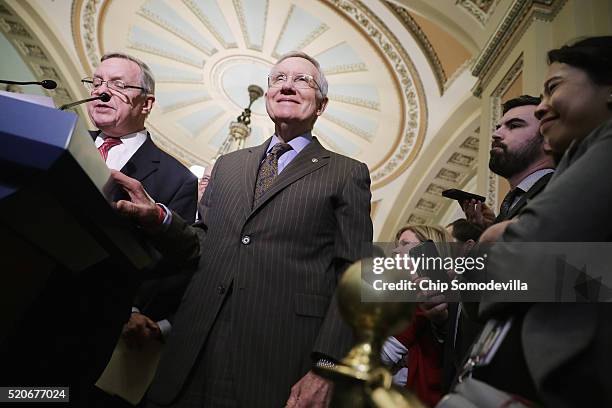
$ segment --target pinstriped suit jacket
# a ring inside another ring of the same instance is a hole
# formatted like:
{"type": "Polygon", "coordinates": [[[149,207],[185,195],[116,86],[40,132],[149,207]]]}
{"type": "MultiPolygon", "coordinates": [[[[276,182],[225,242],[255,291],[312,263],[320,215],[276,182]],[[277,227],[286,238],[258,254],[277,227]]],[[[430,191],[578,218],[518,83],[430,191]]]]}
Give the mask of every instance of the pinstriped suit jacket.
{"type": "Polygon", "coordinates": [[[151,401],[164,405],[176,400],[211,329],[229,286],[233,284],[232,303],[232,355],[219,357],[232,364],[237,395],[241,406],[283,407],[292,387],[312,366],[311,353],[318,352],[340,360],[352,343],[351,331],[340,319],[334,296],[339,275],[349,264],[362,257],[363,244],[372,242],[372,225],[370,217],[370,179],[366,165],[323,148],[315,138],[283,171],[256,205],[252,206],[256,177],[270,139],[260,146],[231,153],[220,158],[216,164],[203,200],[202,221],[193,228],[171,226],[172,234],[181,229],[193,238],[193,230],[199,227],[204,232],[200,247],[201,257],[198,271],[190,283],[175,319],[172,335],[167,344],[149,394],[151,401]]]}

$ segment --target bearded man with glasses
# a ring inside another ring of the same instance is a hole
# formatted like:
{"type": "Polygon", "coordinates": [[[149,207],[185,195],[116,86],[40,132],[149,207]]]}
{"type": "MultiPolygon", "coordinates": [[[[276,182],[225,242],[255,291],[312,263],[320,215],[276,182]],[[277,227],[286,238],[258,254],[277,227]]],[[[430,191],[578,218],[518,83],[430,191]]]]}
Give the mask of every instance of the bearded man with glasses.
{"type": "MultiPolygon", "coordinates": [[[[99,130],[91,134],[102,157],[108,166],[140,181],[154,200],[170,208],[190,223],[194,222],[197,205],[197,178],[180,162],[156,146],[145,126],[145,121],[155,102],[155,82],[149,67],[137,58],[121,53],[111,53],[103,56],[92,77],[83,79],[82,83],[90,90],[91,95],[96,96],[104,92],[112,96],[108,102],[97,100],[88,103],[87,108],[90,118],[99,130]]],[[[177,308],[191,274],[186,272],[168,278],[149,280],[141,284],[134,299],[134,288],[141,283],[129,276],[118,276],[116,282],[122,282],[124,288],[133,288],[122,292],[126,298],[118,301],[116,292],[112,297],[108,294],[104,301],[111,310],[121,309],[116,316],[122,316],[113,334],[116,340],[124,323],[123,337],[130,346],[142,346],[149,341],[163,340],[172,327],[168,320],[177,308]]],[[[109,271],[109,274],[120,274],[120,271],[109,271]]]]}

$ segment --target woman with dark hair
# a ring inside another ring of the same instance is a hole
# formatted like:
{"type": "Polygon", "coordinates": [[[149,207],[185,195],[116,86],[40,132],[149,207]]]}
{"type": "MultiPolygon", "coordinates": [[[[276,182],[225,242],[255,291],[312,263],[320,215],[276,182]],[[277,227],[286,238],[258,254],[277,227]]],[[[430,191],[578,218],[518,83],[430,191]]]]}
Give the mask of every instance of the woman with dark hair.
{"type": "MultiPolygon", "coordinates": [[[[587,38],[551,51],[548,55],[549,70],[544,83],[542,101],[535,111],[541,121],[540,130],[555,151],[563,154],[555,174],[544,191],[526,206],[514,223],[506,225],[499,242],[612,242],[612,186],[607,179],[612,172],[612,36],[587,38]]],[[[551,407],[577,407],[612,406],[612,342],[612,306],[605,303],[540,303],[526,305],[483,302],[480,306],[480,317],[502,319],[510,314],[515,317],[511,330],[519,333],[504,340],[486,374],[478,376],[479,368],[474,369],[474,376],[510,393],[517,394],[551,407]]],[[[555,271],[541,270],[533,264],[521,265],[521,254],[514,246],[496,246],[491,250],[488,269],[502,277],[512,278],[524,266],[528,273],[554,285],[556,281],[555,271]]],[[[603,282],[610,283],[612,276],[603,276],[603,282]]]]}

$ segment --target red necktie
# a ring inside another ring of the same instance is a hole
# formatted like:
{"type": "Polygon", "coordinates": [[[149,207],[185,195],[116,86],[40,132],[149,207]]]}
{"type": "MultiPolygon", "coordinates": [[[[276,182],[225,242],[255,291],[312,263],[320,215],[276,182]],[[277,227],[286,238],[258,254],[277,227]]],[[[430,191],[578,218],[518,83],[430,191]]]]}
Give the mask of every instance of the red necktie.
{"type": "Polygon", "coordinates": [[[122,144],[122,141],[118,138],[111,137],[107,137],[104,141],[103,143],[98,149],[104,161],[106,162],[109,150],[113,147],[117,145],[122,144]]]}

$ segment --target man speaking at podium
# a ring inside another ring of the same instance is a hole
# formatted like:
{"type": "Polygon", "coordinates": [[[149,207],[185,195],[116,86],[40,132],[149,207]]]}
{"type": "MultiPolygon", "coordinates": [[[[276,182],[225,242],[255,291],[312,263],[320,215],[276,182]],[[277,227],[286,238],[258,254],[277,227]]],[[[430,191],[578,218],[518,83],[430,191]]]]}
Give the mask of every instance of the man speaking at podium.
{"type": "MultiPolygon", "coordinates": [[[[107,103],[97,100],[87,103],[87,109],[91,120],[100,131],[91,132],[97,148],[108,166],[140,181],[154,200],[165,205],[191,224],[194,220],[197,206],[197,179],[185,166],[155,145],[145,127],[145,121],[155,102],[155,81],[149,67],[137,58],[121,53],[110,53],[103,56],[92,77],[83,79],[83,83],[94,97],[104,92],[112,97],[107,103]]],[[[176,310],[190,276],[182,274],[165,278],[146,281],[139,287],[133,312],[123,331],[123,335],[128,344],[139,346],[154,339],[160,339],[170,331],[170,324],[166,318],[176,310]]]]}
{"type": "Polygon", "coordinates": [[[351,330],[341,321],[334,295],[338,279],[347,266],[361,257],[363,244],[372,242],[372,225],[370,217],[370,180],[367,165],[324,149],[310,131],[327,105],[327,82],[316,60],[303,53],[292,53],[282,56],[269,75],[266,102],[268,114],[275,124],[275,134],[261,145],[221,156],[216,163],[202,202],[202,221],[190,227],[172,213],[170,225],[158,225],[157,207],[138,183],[116,172],[112,174],[129,194],[131,202],[118,201],[118,209],[134,218],[141,224],[159,230],[152,237],[159,249],[177,257],[199,258],[198,270],[188,287],[173,324],[173,331],[167,343],[148,396],[151,407],[287,407],[325,406],[329,400],[331,385],[310,371],[313,365],[330,365],[344,356],[352,342],[351,330]]]}

